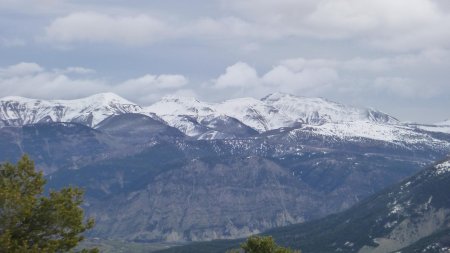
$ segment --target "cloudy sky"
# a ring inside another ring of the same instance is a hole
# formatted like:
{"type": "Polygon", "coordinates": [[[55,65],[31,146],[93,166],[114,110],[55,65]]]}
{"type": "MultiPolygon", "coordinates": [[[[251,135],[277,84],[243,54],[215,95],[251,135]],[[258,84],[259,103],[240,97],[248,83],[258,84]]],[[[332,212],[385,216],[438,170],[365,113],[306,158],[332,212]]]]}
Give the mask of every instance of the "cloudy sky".
{"type": "Polygon", "coordinates": [[[166,95],[194,96],[206,101],[215,101],[246,96],[260,98],[270,93],[280,91],[302,96],[319,96],[347,104],[378,108],[404,121],[439,122],[450,117],[450,1],[446,0],[198,0],[183,1],[166,0],[0,0],[0,97],[13,95],[51,99],[73,99],[101,92],[111,91],[139,104],[148,105],[166,95]]]}

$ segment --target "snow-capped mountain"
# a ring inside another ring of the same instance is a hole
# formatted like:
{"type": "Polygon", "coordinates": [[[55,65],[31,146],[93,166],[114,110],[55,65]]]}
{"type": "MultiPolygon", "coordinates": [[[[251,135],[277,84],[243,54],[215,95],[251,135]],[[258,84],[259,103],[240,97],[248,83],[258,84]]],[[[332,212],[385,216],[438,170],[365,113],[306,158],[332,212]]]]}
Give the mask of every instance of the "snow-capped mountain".
{"type": "Polygon", "coordinates": [[[234,99],[223,102],[216,105],[217,110],[224,114],[228,115],[239,120],[245,124],[253,128],[259,132],[263,132],[284,127],[290,127],[294,126],[297,120],[290,117],[275,107],[263,101],[252,98],[237,98],[239,99],[234,99]]]}
{"type": "Polygon", "coordinates": [[[0,99],[0,126],[19,126],[36,123],[55,122],[74,122],[97,128],[101,122],[110,117],[127,113],[139,113],[153,118],[179,130],[188,136],[200,139],[224,139],[248,137],[263,133],[270,134],[281,131],[291,131],[295,136],[299,133],[349,140],[361,138],[394,143],[405,143],[414,144],[421,142],[439,145],[431,133],[450,133],[450,121],[432,125],[402,123],[393,117],[377,110],[372,109],[352,107],[323,99],[302,97],[281,93],[275,93],[267,96],[260,100],[253,98],[239,98],[217,103],[209,103],[200,101],[194,98],[168,96],[147,107],[140,106],[112,93],[103,93],[80,99],[72,100],[49,100],[31,99],[19,97],[7,97],[0,99]]]}
{"type": "Polygon", "coordinates": [[[448,119],[442,122],[437,123],[434,125],[443,126],[450,126],[450,119],[448,119]]]}
{"type": "Polygon", "coordinates": [[[98,123],[111,116],[126,113],[140,113],[143,108],[113,93],[102,93],[80,99],[70,100],[48,100],[34,99],[12,96],[0,99],[0,125],[15,126],[19,126],[36,123],[53,122],[74,122],[83,124],[94,128],[98,123]]]}
{"type": "Polygon", "coordinates": [[[198,122],[205,118],[213,116],[221,116],[212,108],[212,104],[202,102],[194,98],[169,96],[165,96],[159,101],[150,106],[146,107],[145,111],[149,113],[154,113],[163,119],[171,126],[177,128],[188,136],[199,136],[209,130],[198,122]]]}
{"type": "Polygon", "coordinates": [[[205,103],[192,98],[172,97],[165,97],[160,101],[144,109],[160,116],[172,126],[182,129],[187,135],[194,136],[199,134],[192,121],[186,121],[185,116],[188,116],[198,122],[202,121],[205,117],[217,117],[225,115],[238,120],[261,133],[267,131],[287,127],[299,126],[299,124],[318,125],[328,122],[335,122],[333,123],[345,122],[362,121],[387,124],[395,124],[399,122],[393,117],[379,111],[370,109],[364,109],[347,106],[333,102],[320,98],[313,98],[299,97],[287,94],[279,93],[274,93],[260,100],[253,98],[241,98],[228,100],[220,103],[205,103]]]}
{"type": "Polygon", "coordinates": [[[290,132],[290,135],[307,134],[331,138],[337,141],[345,141],[360,142],[363,140],[371,140],[384,142],[394,144],[408,148],[412,148],[416,145],[424,145],[437,148],[448,149],[450,148],[450,143],[446,140],[438,138],[428,131],[417,131],[416,128],[401,124],[387,124],[375,123],[364,121],[351,121],[349,122],[342,122],[338,123],[334,122],[328,122],[321,125],[307,125],[301,128],[295,129],[290,132]]]}
{"type": "Polygon", "coordinates": [[[409,125],[417,128],[423,130],[430,132],[445,133],[446,133],[450,134],[450,120],[445,120],[447,121],[440,122],[433,124],[409,124],[409,125]]]}
{"type": "Polygon", "coordinates": [[[364,108],[360,108],[348,106],[334,102],[321,98],[317,98],[299,97],[288,94],[280,93],[274,93],[262,99],[266,103],[278,109],[282,113],[294,120],[313,125],[319,125],[326,122],[332,122],[336,123],[340,122],[357,121],[363,121],[383,123],[398,123],[399,121],[393,117],[377,110],[364,108]]]}

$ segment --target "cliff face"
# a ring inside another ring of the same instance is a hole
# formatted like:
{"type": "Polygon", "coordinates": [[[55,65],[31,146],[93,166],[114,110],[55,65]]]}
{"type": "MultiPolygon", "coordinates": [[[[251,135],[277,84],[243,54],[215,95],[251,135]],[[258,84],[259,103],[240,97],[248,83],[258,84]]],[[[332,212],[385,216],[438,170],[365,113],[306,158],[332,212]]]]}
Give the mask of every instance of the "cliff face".
{"type": "Polygon", "coordinates": [[[284,169],[273,162],[256,157],[234,159],[225,163],[210,163],[199,160],[192,161],[176,169],[161,173],[139,190],[117,195],[105,201],[97,201],[90,203],[89,209],[97,221],[96,231],[103,231],[102,236],[118,236],[132,240],[195,241],[222,238],[234,238],[260,232],[265,229],[301,222],[311,217],[314,211],[319,209],[322,198],[304,183],[294,178],[284,169]]]}
{"type": "MultiPolygon", "coordinates": [[[[450,244],[449,238],[450,226],[450,196],[447,192],[450,188],[450,160],[445,160],[425,169],[417,174],[364,200],[346,211],[314,221],[270,230],[263,234],[273,236],[279,244],[299,249],[303,252],[312,253],[347,252],[370,253],[404,252],[409,253],[416,252],[439,253],[448,252],[450,244]]],[[[228,249],[238,247],[239,240],[218,241],[193,244],[181,247],[175,247],[162,252],[223,252],[228,249]]]]}

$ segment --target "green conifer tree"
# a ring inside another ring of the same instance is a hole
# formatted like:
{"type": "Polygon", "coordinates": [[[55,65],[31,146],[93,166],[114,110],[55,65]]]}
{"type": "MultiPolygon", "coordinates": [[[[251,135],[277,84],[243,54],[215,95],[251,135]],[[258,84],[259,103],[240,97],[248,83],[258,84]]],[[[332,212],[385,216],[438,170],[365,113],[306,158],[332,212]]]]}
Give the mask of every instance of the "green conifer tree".
{"type": "MultiPolygon", "coordinates": [[[[16,166],[8,163],[0,165],[0,253],[6,252],[10,253],[41,252],[51,253],[56,252],[67,252],[72,250],[84,239],[82,233],[93,227],[94,222],[91,218],[84,222],[84,212],[80,206],[83,202],[83,193],[81,189],[70,187],[56,191],[50,191],[49,196],[44,196],[44,186],[46,182],[42,173],[35,170],[34,164],[27,156],[23,156],[16,166]]],[[[85,250],[80,252],[98,252],[97,249],[85,250]]]]}
{"type": "Polygon", "coordinates": [[[241,244],[241,249],[239,250],[233,250],[228,252],[231,253],[238,253],[242,252],[247,253],[301,253],[300,251],[282,247],[277,245],[271,236],[250,236],[245,242],[241,244]]]}

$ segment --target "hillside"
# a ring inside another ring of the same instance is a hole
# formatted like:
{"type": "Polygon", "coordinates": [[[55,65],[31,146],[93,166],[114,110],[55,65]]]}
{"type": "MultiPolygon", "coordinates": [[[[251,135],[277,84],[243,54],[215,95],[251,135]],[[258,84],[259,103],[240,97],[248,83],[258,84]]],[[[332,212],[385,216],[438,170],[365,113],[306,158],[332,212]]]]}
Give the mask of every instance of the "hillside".
{"type": "Polygon", "coordinates": [[[450,133],[423,130],[417,125],[405,124],[388,115],[373,109],[356,108],[319,98],[308,98],[282,94],[273,94],[261,99],[241,98],[213,104],[185,98],[168,97],[155,104],[161,111],[152,112],[110,93],[79,100],[57,101],[34,100],[12,97],[3,100],[5,114],[0,114],[5,125],[0,128],[0,160],[15,162],[22,153],[28,153],[47,177],[49,188],[59,188],[68,185],[76,185],[86,189],[86,211],[97,219],[97,225],[90,235],[103,239],[150,242],[183,242],[237,238],[279,227],[317,219],[346,209],[378,191],[411,175],[424,166],[443,157],[450,152],[450,133]],[[92,121],[78,121],[79,117],[92,119],[92,121]]]}
{"type": "MultiPolygon", "coordinates": [[[[450,215],[450,196],[447,192],[450,188],[450,160],[446,160],[432,166],[405,180],[365,200],[344,212],[329,216],[323,219],[302,224],[271,230],[263,234],[274,236],[279,244],[295,248],[299,248],[306,253],[345,252],[374,253],[403,252],[448,252],[449,243],[450,215]]],[[[178,248],[173,248],[162,252],[222,252],[239,244],[239,240],[234,241],[215,241],[207,243],[200,243],[178,248]]]]}

